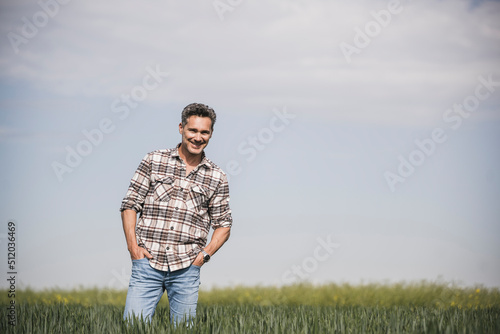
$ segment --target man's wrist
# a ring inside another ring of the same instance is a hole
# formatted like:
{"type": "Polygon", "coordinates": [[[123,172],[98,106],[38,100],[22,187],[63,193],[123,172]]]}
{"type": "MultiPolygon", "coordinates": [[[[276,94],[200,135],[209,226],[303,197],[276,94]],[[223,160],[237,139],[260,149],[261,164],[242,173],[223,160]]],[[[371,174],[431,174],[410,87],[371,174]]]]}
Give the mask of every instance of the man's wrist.
{"type": "Polygon", "coordinates": [[[132,244],[127,247],[129,252],[133,251],[139,247],[137,244],[132,244]]]}
{"type": "Polygon", "coordinates": [[[205,263],[209,262],[211,258],[210,254],[208,254],[205,250],[201,250],[201,252],[203,256],[203,263],[205,263]]]}

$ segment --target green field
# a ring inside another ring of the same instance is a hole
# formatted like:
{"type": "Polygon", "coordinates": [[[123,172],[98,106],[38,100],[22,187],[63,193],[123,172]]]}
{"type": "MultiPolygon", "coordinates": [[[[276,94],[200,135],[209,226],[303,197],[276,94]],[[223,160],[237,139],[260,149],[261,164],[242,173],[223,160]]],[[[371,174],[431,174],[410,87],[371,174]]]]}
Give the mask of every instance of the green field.
{"type": "Polygon", "coordinates": [[[422,282],[418,284],[379,285],[375,284],[355,286],[334,284],[315,286],[305,284],[279,288],[273,287],[244,287],[216,289],[200,292],[198,315],[192,328],[173,328],[168,319],[168,302],[164,295],[151,324],[135,323],[128,327],[122,320],[126,291],[91,289],[37,291],[25,290],[15,293],[17,322],[14,327],[8,323],[8,307],[10,300],[6,291],[0,291],[1,314],[0,333],[219,333],[500,333],[500,290],[480,287],[463,288],[448,285],[422,282]]]}

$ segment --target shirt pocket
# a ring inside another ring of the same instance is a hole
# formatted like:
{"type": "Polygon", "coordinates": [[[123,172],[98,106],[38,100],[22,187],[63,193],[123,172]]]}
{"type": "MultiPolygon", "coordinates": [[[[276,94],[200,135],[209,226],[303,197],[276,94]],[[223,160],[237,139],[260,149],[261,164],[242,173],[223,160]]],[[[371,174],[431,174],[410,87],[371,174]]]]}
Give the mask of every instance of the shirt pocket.
{"type": "Polygon", "coordinates": [[[199,214],[201,214],[208,209],[208,193],[206,189],[201,186],[195,185],[190,188],[186,202],[187,210],[193,211],[199,214]]]}
{"type": "Polygon", "coordinates": [[[155,201],[159,201],[164,202],[169,201],[172,196],[174,189],[174,184],[173,186],[174,179],[171,177],[163,177],[165,178],[158,177],[160,178],[156,178],[156,180],[154,184],[154,188],[153,197],[155,201]]]}

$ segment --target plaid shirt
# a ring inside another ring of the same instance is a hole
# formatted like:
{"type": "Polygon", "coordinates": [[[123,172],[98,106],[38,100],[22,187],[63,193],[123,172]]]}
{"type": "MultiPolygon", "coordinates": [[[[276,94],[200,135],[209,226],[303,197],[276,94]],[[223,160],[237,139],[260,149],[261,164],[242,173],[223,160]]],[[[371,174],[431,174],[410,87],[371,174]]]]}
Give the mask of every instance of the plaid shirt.
{"type": "Polygon", "coordinates": [[[122,202],[120,210],[132,209],[141,214],[136,226],[136,236],[138,245],[145,248],[153,257],[150,261],[151,267],[164,271],[173,271],[189,267],[201,250],[206,244],[210,226],[214,229],[221,227],[231,227],[232,223],[231,211],[229,207],[229,189],[226,174],[203,154],[201,163],[186,177],[186,165],[179,155],[178,150],[179,144],[176,149],[158,150],[146,155],[135,172],[125,197],[122,202]]]}

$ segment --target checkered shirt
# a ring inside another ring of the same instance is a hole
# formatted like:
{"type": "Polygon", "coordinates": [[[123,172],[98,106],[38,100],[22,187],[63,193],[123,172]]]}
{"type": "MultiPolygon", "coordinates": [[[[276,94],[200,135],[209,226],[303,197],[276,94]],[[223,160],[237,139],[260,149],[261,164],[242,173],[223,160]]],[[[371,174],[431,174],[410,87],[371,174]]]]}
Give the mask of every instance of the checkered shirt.
{"type": "Polygon", "coordinates": [[[158,150],[147,154],[141,162],[132,179],[126,195],[123,200],[120,210],[132,209],[140,214],[136,227],[136,236],[138,245],[146,249],[153,257],[150,261],[151,266],[156,269],[164,271],[174,271],[189,267],[201,250],[206,244],[210,226],[214,229],[221,227],[232,227],[231,211],[229,205],[229,189],[226,175],[221,169],[203,155],[201,163],[186,177],[186,165],[179,155],[178,150],[179,145],[175,149],[158,150]]]}

